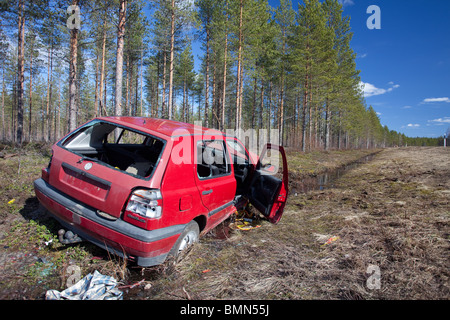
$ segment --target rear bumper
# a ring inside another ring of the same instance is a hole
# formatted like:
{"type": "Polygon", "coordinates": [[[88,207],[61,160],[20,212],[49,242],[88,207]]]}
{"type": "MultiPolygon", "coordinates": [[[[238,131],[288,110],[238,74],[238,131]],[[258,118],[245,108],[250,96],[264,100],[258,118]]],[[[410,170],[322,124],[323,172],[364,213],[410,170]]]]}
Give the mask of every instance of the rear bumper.
{"type": "Polygon", "coordinates": [[[35,192],[40,202],[63,226],[77,234],[81,237],[113,253],[126,258],[135,260],[138,265],[146,267],[160,264],[164,262],[170,250],[183,230],[186,225],[177,225],[150,231],[142,229],[126,222],[119,218],[113,221],[106,219],[97,214],[95,209],[87,206],[54,188],[41,178],[36,180],[34,183],[35,192]]]}

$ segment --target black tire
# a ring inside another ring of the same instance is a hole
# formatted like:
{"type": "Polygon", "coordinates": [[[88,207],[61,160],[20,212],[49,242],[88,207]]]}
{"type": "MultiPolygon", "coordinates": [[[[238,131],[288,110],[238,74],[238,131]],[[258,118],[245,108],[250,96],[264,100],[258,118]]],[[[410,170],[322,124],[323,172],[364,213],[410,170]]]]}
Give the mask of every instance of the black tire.
{"type": "Polygon", "coordinates": [[[177,257],[181,252],[194,243],[198,241],[200,232],[199,226],[197,222],[195,221],[191,221],[185,228],[179,237],[169,253],[169,256],[173,257],[177,257]]]}

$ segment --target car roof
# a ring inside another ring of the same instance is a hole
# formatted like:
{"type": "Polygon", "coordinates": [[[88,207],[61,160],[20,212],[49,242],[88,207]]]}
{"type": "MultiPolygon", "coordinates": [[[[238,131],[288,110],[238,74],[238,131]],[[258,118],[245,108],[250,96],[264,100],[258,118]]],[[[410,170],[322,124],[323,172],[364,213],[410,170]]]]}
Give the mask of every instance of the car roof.
{"type": "Polygon", "coordinates": [[[149,133],[157,132],[168,137],[176,137],[190,135],[204,134],[208,135],[213,134],[225,135],[223,132],[188,123],[165,119],[142,117],[130,117],[126,116],[124,117],[100,117],[96,119],[100,120],[109,121],[142,131],[146,131],[149,133]]]}

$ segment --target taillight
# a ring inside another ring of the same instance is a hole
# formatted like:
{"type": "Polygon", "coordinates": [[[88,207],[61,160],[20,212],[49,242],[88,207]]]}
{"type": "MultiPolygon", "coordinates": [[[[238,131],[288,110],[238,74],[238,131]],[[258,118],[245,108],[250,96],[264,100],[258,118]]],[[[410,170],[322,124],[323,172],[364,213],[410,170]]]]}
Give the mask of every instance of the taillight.
{"type": "Polygon", "coordinates": [[[52,154],[49,161],[47,168],[43,168],[41,171],[41,175],[44,181],[47,181],[45,182],[49,183],[49,176],[51,164],[53,156],[53,152],[52,150],[52,154]]]}
{"type": "Polygon", "coordinates": [[[160,190],[153,190],[139,189],[132,192],[126,207],[126,212],[130,212],[146,218],[153,219],[159,219],[162,214],[162,196],[160,190]]]}

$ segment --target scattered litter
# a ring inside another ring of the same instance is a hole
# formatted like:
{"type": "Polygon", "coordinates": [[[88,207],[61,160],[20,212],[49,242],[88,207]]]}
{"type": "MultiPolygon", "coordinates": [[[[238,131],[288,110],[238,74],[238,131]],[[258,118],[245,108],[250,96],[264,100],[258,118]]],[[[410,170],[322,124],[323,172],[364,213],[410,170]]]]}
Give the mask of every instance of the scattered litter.
{"type": "Polygon", "coordinates": [[[144,286],[144,290],[150,290],[152,288],[152,284],[150,283],[148,283],[144,286]]]}
{"type": "Polygon", "coordinates": [[[252,225],[248,222],[246,221],[244,221],[240,223],[238,222],[236,225],[236,227],[241,230],[246,231],[261,227],[261,225],[252,225]]]}
{"type": "Polygon", "coordinates": [[[235,223],[234,221],[234,227],[240,230],[246,231],[261,227],[261,225],[257,224],[257,223],[259,219],[255,214],[250,212],[246,210],[236,211],[235,223]]]}
{"type": "Polygon", "coordinates": [[[140,281],[130,285],[126,285],[118,287],[118,289],[122,289],[127,288],[131,289],[145,283],[145,279],[143,279],[140,281]]]}
{"type": "Polygon", "coordinates": [[[338,240],[340,238],[337,236],[332,236],[334,237],[330,237],[322,246],[324,246],[332,243],[338,240]]]}
{"type": "MultiPolygon", "coordinates": [[[[50,276],[55,269],[56,269],[56,265],[50,262],[48,262],[44,259],[45,260],[41,260],[44,266],[44,268],[43,269],[39,271],[39,275],[44,278],[45,277],[50,276]]],[[[41,280],[37,282],[39,283],[43,282],[41,280]]],[[[40,262],[39,259],[38,261],[40,262]]]]}
{"type": "Polygon", "coordinates": [[[53,242],[53,239],[48,240],[50,241],[45,241],[45,245],[47,246],[53,242]]]}
{"type": "Polygon", "coordinates": [[[98,256],[94,256],[90,259],[93,260],[103,260],[103,258],[98,256]]]}
{"type": "Polygon", "coordinates": [[[210,269],[205,269],[207,270],[203,270],[202,273],[207,273],[211,271],[210,269]]]}
{"type": "Polygon", "coordinates": [[[112,277],[100,274],[97,270],[93,274],[89,274],[74,285],[61,292],[54,290],[47,290],[45,298],[47,300],[66,300],[64,299],[73,300],[123,300],[123,293],[117,287],[117,281],[112,277]]]}
{"type": "Polygon", "coordinates": [[[13,199],[9,201],[8,204],[10,205],[14,203],[16,199],[13,199]]]}

